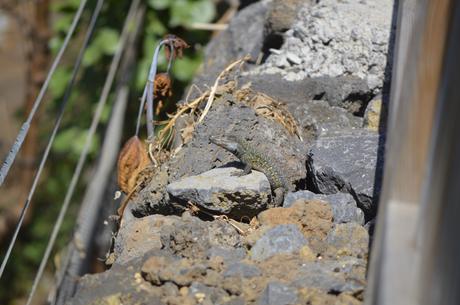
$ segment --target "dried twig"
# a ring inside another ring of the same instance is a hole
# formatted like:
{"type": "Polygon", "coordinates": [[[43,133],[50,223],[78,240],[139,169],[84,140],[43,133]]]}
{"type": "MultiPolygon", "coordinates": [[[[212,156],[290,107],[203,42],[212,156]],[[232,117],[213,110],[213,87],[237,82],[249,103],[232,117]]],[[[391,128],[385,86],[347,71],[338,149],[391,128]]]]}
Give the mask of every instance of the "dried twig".
{"type": "Polygon", "coordinates": [[[212,85],[211,91],[208,98],[207,103],[203,112],[198,121],[199,123],[202,121],[209,111],[211,107],[214,100],[215,94],[221,78],[222,78],[236,66],[244,62],[249,60],[250,58],[249,56],[245,56],[244,58],[239,59],[228,66],[219,74],[215,81],[213,87],[212,85]]]}

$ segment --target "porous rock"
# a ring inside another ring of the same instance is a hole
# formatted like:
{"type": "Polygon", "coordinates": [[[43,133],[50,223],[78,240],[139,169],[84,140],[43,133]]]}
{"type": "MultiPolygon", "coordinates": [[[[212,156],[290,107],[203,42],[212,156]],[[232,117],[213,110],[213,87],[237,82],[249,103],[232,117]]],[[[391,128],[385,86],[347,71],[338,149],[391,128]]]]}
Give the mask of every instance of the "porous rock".
{"type": "Polygon", "coordinates": [[[363,126],[368,129],[374,131],[379,131],[380,124],[380,120],[382,109],[382,96],[379,95],[370,101],[365,111],[364,116],[363,126]]]}
{"type": "Polygon", "coordinates": [[[326,236],[332,227],[332,220],[333,216],[331,208],[327,203],[315,200],[299,200],[290,207],[288,208],[277,207],[279,208],[272,208],[264,211],[258,215],[258,219],[261,225],[267,227],[271,227],[284,224],[295,224],[301,231],[311,244],[314,240],[323,240],[326,236]]]}
{"type": "MultiPolygon", "coordinates": [[[[304,5],[301,9],[291,29],[287,33],[285,42],[281,49],[283,53],[288,52],[295,53],[302,59],[301,63],[293,65],[291,69],[272,69],[272,72],[280,73],[289,79],[302,79],[308,77],[334,77],[348,75],[365,80],[371,90],[380,90],[383,85],[387,63],[388,44],[390,39],[393,1],[385,0],[351,1],[325,0],[312,6],[304,5]]],[[[276,54],[269,57],[268,62],[276,62],[276,54]]],[[[270,71],[270,66],[266,64],[265,71],[270,71]]]]}
{"type": "Polygon", "coordinates": [[[150,215],[134,221],[124,222],[120,228],[117,235],[114,246],[114,252],[117,263],[122,264],[134,258],[142,256],[149,251],[162,248],[161,235],[160,235],[162,226],[174,225],[174,223],[180,218],[175,216],[170,217],[166,217],[162,215],[150,215]]]}
{"type": "Polygon", "coordinates": [[[269,282],[263,292],[261,297],[258,303],[260,305],[284,305],[295,304],[297,300],[297,295],[296,290],[282,283],[278,282],[269,282]]]}
{"type": "Polygon", "coordinates": [[[256,261],[260,261],[281,253],[292,253],[300,250],[303,246],[307,244],[307,240],[299,230],[297,226],[292,224],[285,225],[279,225],[266,231],[262,237],[257,241],[251,250],[251,258],[256,261]]]}
{"type": "Polygon", "coordinates": [[[306,262],[301,266],[299,268],[299,276],[292,282],[292,286],[300,288],[307,287],[312,288],[316,288],[324,292],[334,291],[336,293],[345,292],[356,293],[362,291],[365,287],[365,274],[366,268],[365,261],[352,258],[346,258],[340,261],[330,260],[326,260],[314,262],[306,262]]]}
{"type": "Polygon", "coordinates": [[[237,263],[230,264],[223,274],[224,277],[242,277],[247,278],[259,276],[262,274],[260,270],[256,266],[241,262],[235,262],[237,263]]]}
{"type": "Polygon", "coordinates": [[[368,252],[369,246],[369,235],[365,228],[355,223],[348,223],[346,224],[337,224],[329,233],[326,240],[328,245],[327,254],[334,257],[341,256],[353,256],[359,258],[363,258],[367,259],[368,252]]]}
{"type": "Polygon", "coordinates": [[[330,204],[333,214],[333,219],[334,223],[342,223],[355,222],[361,225],[364,225],[364,215],[361,209],[357,207],[356,203],[354,199],[350,194],[343,193],[329,194],[331,195],[317,194],[304,190],[306,191],[291,192],[287,193],[284,200],[283,207],[287,208],[292,206],[294,202],[300,199],[311,200],[322,200],[330,204]]]}

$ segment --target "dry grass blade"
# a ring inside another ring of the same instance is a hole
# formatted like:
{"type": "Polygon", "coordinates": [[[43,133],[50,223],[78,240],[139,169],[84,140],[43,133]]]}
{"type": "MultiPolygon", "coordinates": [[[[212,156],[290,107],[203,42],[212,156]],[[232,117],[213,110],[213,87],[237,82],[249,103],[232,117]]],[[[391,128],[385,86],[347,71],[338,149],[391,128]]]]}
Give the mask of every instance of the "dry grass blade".
{"type": "Polygon", "coordinates": [[[295,135],[302,141],[303,141],[298,123],[297,122],[294,117],[289,111],[286,106],[267,95],[263,93],[257,92],[252,91],[249,86],[245,85],[239,90],[235,93],[239,101],[247,103],[250,107],[254,109],[258,115],[271,119],[277,122],[283,126],[290,134],[295,135]]]}
{"type": "Polygon", "coordinates": [[[229,65],[219,74],[214,83],[214,84],[211,89],[205,108],[198,121],[199,123],[202,121],[209,111],[212,105],[219,83],[220,80],[236,66],[245,62],[250,58],[249,56],[245,56],[245,57],[238,60],[234,62],[229,65]]]}

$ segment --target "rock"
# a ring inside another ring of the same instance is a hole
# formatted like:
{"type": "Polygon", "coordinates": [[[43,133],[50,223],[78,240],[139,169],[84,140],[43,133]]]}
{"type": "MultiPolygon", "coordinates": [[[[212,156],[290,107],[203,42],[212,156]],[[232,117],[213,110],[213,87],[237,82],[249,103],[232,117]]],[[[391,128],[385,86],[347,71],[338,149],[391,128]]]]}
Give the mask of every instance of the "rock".
{"type": "Polygon", "coordinates": [[[296,225],[290,224],[285,225],[279,225],[266,231],[264,235],[257,241],[251,251],[251,258],[256,261],[262,261],[274,255],[282,253],[292,253],[300,250],[303,246],[307,244],[307,241],[296,225]]]}
{"type": "Polygon", "coordinates": [[[340,261],[326,260],[314,262],[307,262],[299,267],[299,276],[292,282],[292,286],[300,289],[305,287],[318,289],[324,292],[330,292],[339,293],[344,292],[355,293],[363,291],[365,287],[365,279],[366,265],[364,260],[359,260],[353,258],[349,259],[345,259],[340,261]]]}
{"type": "Polygon", "coordinates": [[[155,214],[162,214],[166,215],[178,213],[182,208],[170,204],[168,195],[165,188],[168,182],[168,171],[162,170],[155,174],[155,178],[150,180],[146,187],[141,190],[132,200],[129,205],[132,214],[138,217],[155,214]]]}
{"type": "Polygon", "coordinates": [[[262,293],[262,295],[258,303],[260,305],[283,305],[296,304],[297,299],[297,295],[296,290],[286,285],[279,282],[271,282],[267,284],[265,289],[262,293]]]}
{"type": "Polygon", "coordinates": [[[147,216],[140,219],[134,219],[137,221],[126,222],[125,225],[121,226],[116,237],[114,245],[114,252],[117,263],[122,264],[134,258],[141,257],[146,253],[152,250],[162,249],[161,236],[160,234],[162,226],[173,225],[178,218],[179,217],[166,217],[162,215],[150,215],[152,216],[147,216]]]}
{"type": "Polygon", "coordinates": [[[340,256],[354,256],[354,257],[367,259],[369,246],[369,235],[365,228],[355,223],[348,223],[346,224],[337,224],[333,230],[328,234],[327,238],[328,248],[326,252],[329,256],[335,257],[340,256]]]}
{"type": "Polygon", "coordinates": [[[188,216],[183,218],[171,225],[165,225],[161,227],[161,235],[162,249],[171,253],[179,255],[182,257],[198,259],[207,257],[209,249],[217,246],[225,248],[233,248],[238,252],[238,248],[242,248],[242,238],[233,226],[224,221],[212,221],[214,222],[203,221],[196,217],[188,216]]]}
{"type": "Polygon", "coordinates": [[[177,198],[186,203],[191,202],[202,208],[209,210],[218,214],[224,214],[239,217],[246,216],[251,217],[255,215],[269,203],[271,194],[271,189],[265,174],[253,170],[250,174],[242,176],[232,176],[232,173],[238,173],[239,170],[235,168],[217,168],[196,176],[187,177],[175,182],[169,184],[166,188],[168,192],[173,198],[177,198]]]}
{"type": "Polygon", "coordinates": [[[296,65],[300,65],[302,63],[302,59],[294,53],[290,52],[287,52],[286,54],[286,58],[291,64],[296,65]]]}
{"type": "Polygon", "coordinates": [[[262,227],[271,227],[279,225],[295,224],[301,231],[313,247],[316,240],[322,240],[325,238],[332,227],[332,219],[333,215],[330,205],[322,201],[312,201],[299,200],[290,207],[286,208],[279,207],[266,210],[258,215],[258,219],[262,227]]]}
{"type": "Polygon", "coordinates": [[[197,83],[201,86],[205,84],[211,85],[217,76],[228,64],[237,59],[250,54],[255,61],[262,49],[265,37],[264,28],[266,18],[269,8],[269,4],[265,1],[261,1],[250,5],[241,10],[231,21],[227,29],[219,34],[216,38],[210,41],[205,50],[205,58],[201,72],[195,79],[193,83],[197,83]]]}
{"type": "Polygon", "coordinates": [[[319,305],[329,304],[340,305],[359,305],[363,302],[348,293],[341,293],[338,295],[329,294],[318,289],[314,288],[303,288],[299,290],[299,297],[301,300],[300,304],[319,305]]]}
{"type": "Polygon", "coordinates": [[[290,207],[296,201],[300,199],[311,200],[322,200],[330,204],[333,214],[333,219],[334,223],[342,223],[355,222],[361,225],[364,225],[364,215],[361,209],[358,208],[355,201],[351,195],[344,193],[338,193],[329,195],[317,194],[313,193],[309,191],[300,191],[292,193],[290,191],[285,197],[283,207],[290,207]]]}
{"type": "Polygon", "coordinates": [[[355,116],[343,108],[329,105],[328,102],[320,100],[314,100],[304,103],[299,103],[294,106],[293,114],[295,113],[299,123],[307,138],[315,138],[346,129],[354,129],[362,127],[363,122],[362,118],[355,116]]]}
{"type": "MultiPolygon", "coordinates": [[[[286,38],[281,50],[288,51],[295,54],[302,59],[302,64],[289,69],[275,69],[279,73],[289,80],[302,79],[308,77],[334,77],[348,75],[361,79],[367,83],[371,91],[380,91],[385,80],[385,71],[387,64],[388,41],[390,41],[393,1],[387,0],[349,1],[323,0],[312,6],[308,3],[300,7],[296,20],[293,24],[291,29],[286,32],[286,38]]],[[[276,54],[268,58],[267,64],[260,71],[270,71],[270,62],[276,62],[276,54]]]]}
{"type": "Polygon", "coordinates": [[[328,194],[332,194],[340,192],[350,193],[354,198],[367,217],[375,216],[377,209],[376,205],[381,183],[381,178],[380,174],[383,167],[383,149],[379,145],[379,135],[368,131],[343,131],[337,134],[318,138],[312,147],[310,157],[307,163],[308,173],[307,182],[311,190],[317,193],[328,194]],[[374,188],[375,184],[379,187],[374,188]]]}
{"type": "MultiPolygon", "coordinates": [[[[317,102],[311,106],[315,108],[325,104],[320,102],[326,102],[331,106],[337,106],[343,108],[352,114],[363,116],[365,107],[374,95],[365,81],[356,77],[347,75],[335,77],[310,77],[301,79],[289,80],[285,79],[277,72],[279,69],[263,71],[256,68],[242,74],[238,82],[243,85],[250,82],[252,89],[262,92],[287,104],[288,108],[298,121],[304,120],[305,111],[302,107],[309,107],[312,100],[317,102]],[[296,113],[301,110],[303,113],[296,113]]],[[[334,110],[330,110],[323,107],[326,112],[326,116],[314,109],[310,110],[320,115],[317,119],[319,123],[324,120],[333,124],[333,119],[327,119],[327,113],[334,116],[341,115],[341,113],[333,114],[334,110]]],[[[356,117],[360,124],[355,124],[353,117],[348,116],[348,119],[340,118],[340,122],[350,120],[353,127],[362,127],[362,117],[356,117]]],[[[286,57],[285,51],[281,51],[281,53],[273,59],[274,61],[271,65],[275,65],[279,57],[286,57]]],[[[316,118],[313,116],[308,116],[310,120],[316,118]]]]}
{"type": "Polygon", "coordinates": [[[211,259],[216,257],[220,257],[228,264],[234,263],[241,260],[245,258],[246,254],[246,250],[242,248],[230,248],[228,247],[226,248],[218,246],[213,246],[208,250],[207,255],[208,258],[211,259]]]}
{"type": "Polygon", "coordinates": [[[285,31],[289,29],[294,21],[298,11],[301,6],[305,4],[306,0],[274,0],[271,4],[270,11],[269,9],[266,25],[268,32],[274,34],[280,34],[285,31]]]}
{"type": "Polygon", "coordinates": [[[290,135],[281,124],[256,114],[255,110],[238,101],[237,97],[227,95],[215,101],[210,111],[203,121],[196,126],[192,140],[179,151],[166,165],[170,173],[170,183],[187,176],[199,175],[216,167],[242,166],[241,162],[233,155],[220,147],[210,143],[209,139],[210,135],[234,135],[244,139],[253,144],[259,151],[269,153],[271,158],[283,169],[283,173],[288,183],[292,184],[307,177],[305,167],[307,147],[306,143],[301,141],[295,136],[290,135]]]}
{"type": "Polygon", "coordinates": [[[206,304],[212,305],[217,303],[221,303],[223,299],[228,298],[228,293],[224,290],[222,288],[218,289],[204,285],[198,281],[192,283],[189,290],[189,294],[195,298],[196,302],[195,304],[201,304],[208,305],[206,304]]]}
{"type": "Polygon", "coordinates": [[[249,278],[259,276],[262,274],[260,270],[256,266],[245,263],[239,262],[235,262],[237,263],[230,264],[223,274],[224,277],[238,277],[249,278]]]}
{"type": "Polygon", "coordinates": [[[308,261],[315,261],[317,257],[315,253],[307,246],[304,246],[300,249],[299,254],[300,256],[303,260],[308,261]]]}
{"type": "Polygon", "coordinates": [[[104,272],[95,274],[89,274],[82,277],[78,280],[77,290],[72,298],[66,301],[65,304],[74,305],[101,304],[127,305],[146,304],[159,305],[164,304],[160,299],[160,295],[151,289],[151,285],[143,280],[140,273],[136,272],[140,266],[140,259],[135,259],[128,265],[123,266],[115,264],[112,268],[104,272]]]}
{"type": "Polygon", "coordinates": [[[370,101],[366,109],[364,114],[364,118],[363,127],[373,131],[379,131],[380,123],[380,119],[382,107],[382,98],[383,97],[379,96],[370,101]]]}

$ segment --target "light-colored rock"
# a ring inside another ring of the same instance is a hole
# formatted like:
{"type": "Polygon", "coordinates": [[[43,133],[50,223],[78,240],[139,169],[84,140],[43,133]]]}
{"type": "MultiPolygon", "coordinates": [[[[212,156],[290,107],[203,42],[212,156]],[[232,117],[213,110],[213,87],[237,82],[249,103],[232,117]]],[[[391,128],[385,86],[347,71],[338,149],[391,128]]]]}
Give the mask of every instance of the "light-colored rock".
{"type": "MultiPolygon", "coordinates": [[[[303,5],[291,29],[286,32],[285,44],[280,49],[295,55],[301,60],[301,64],[295,63],[295,70],[285,69],[277,69],[286,79],[296,80],[306,77],[334,77],[348,75],[361,79],[367,83],[370,90],[380,90],[383,85],[387,60],[388,45],[390,36],[393,7],[393,1],[386,0],[351,1],[323,0],[315,5],[303,5]]],[[[271,64],[277,61],[277,55],[271,55],[261,71],[270,70],[271,64]]]]}
{"type": "Polygon", "coordinates": [[[364,119],[363,126],[368,129],[374,131],[378,131],[379,129],[380,123],[380,119],[382,107],[382,99],[380,95],[378,98],[375,98],[369,102],[364,115],[364,119]]]}
{"type": "Polygon", "coordinates": [[[234,168],[216,168],[196,176],[186,177],[170,184],[166,188],[170,196],[185,202],[190,202],[208,210],[221,214],[230,214],[236,216],[254,216],[257,212],[266,207],[271,195],[271,189],[268,181],[265,175],[261,172],[253,171],[249,174],[244,176],[232,176],[242,170],[234,168]]]}

